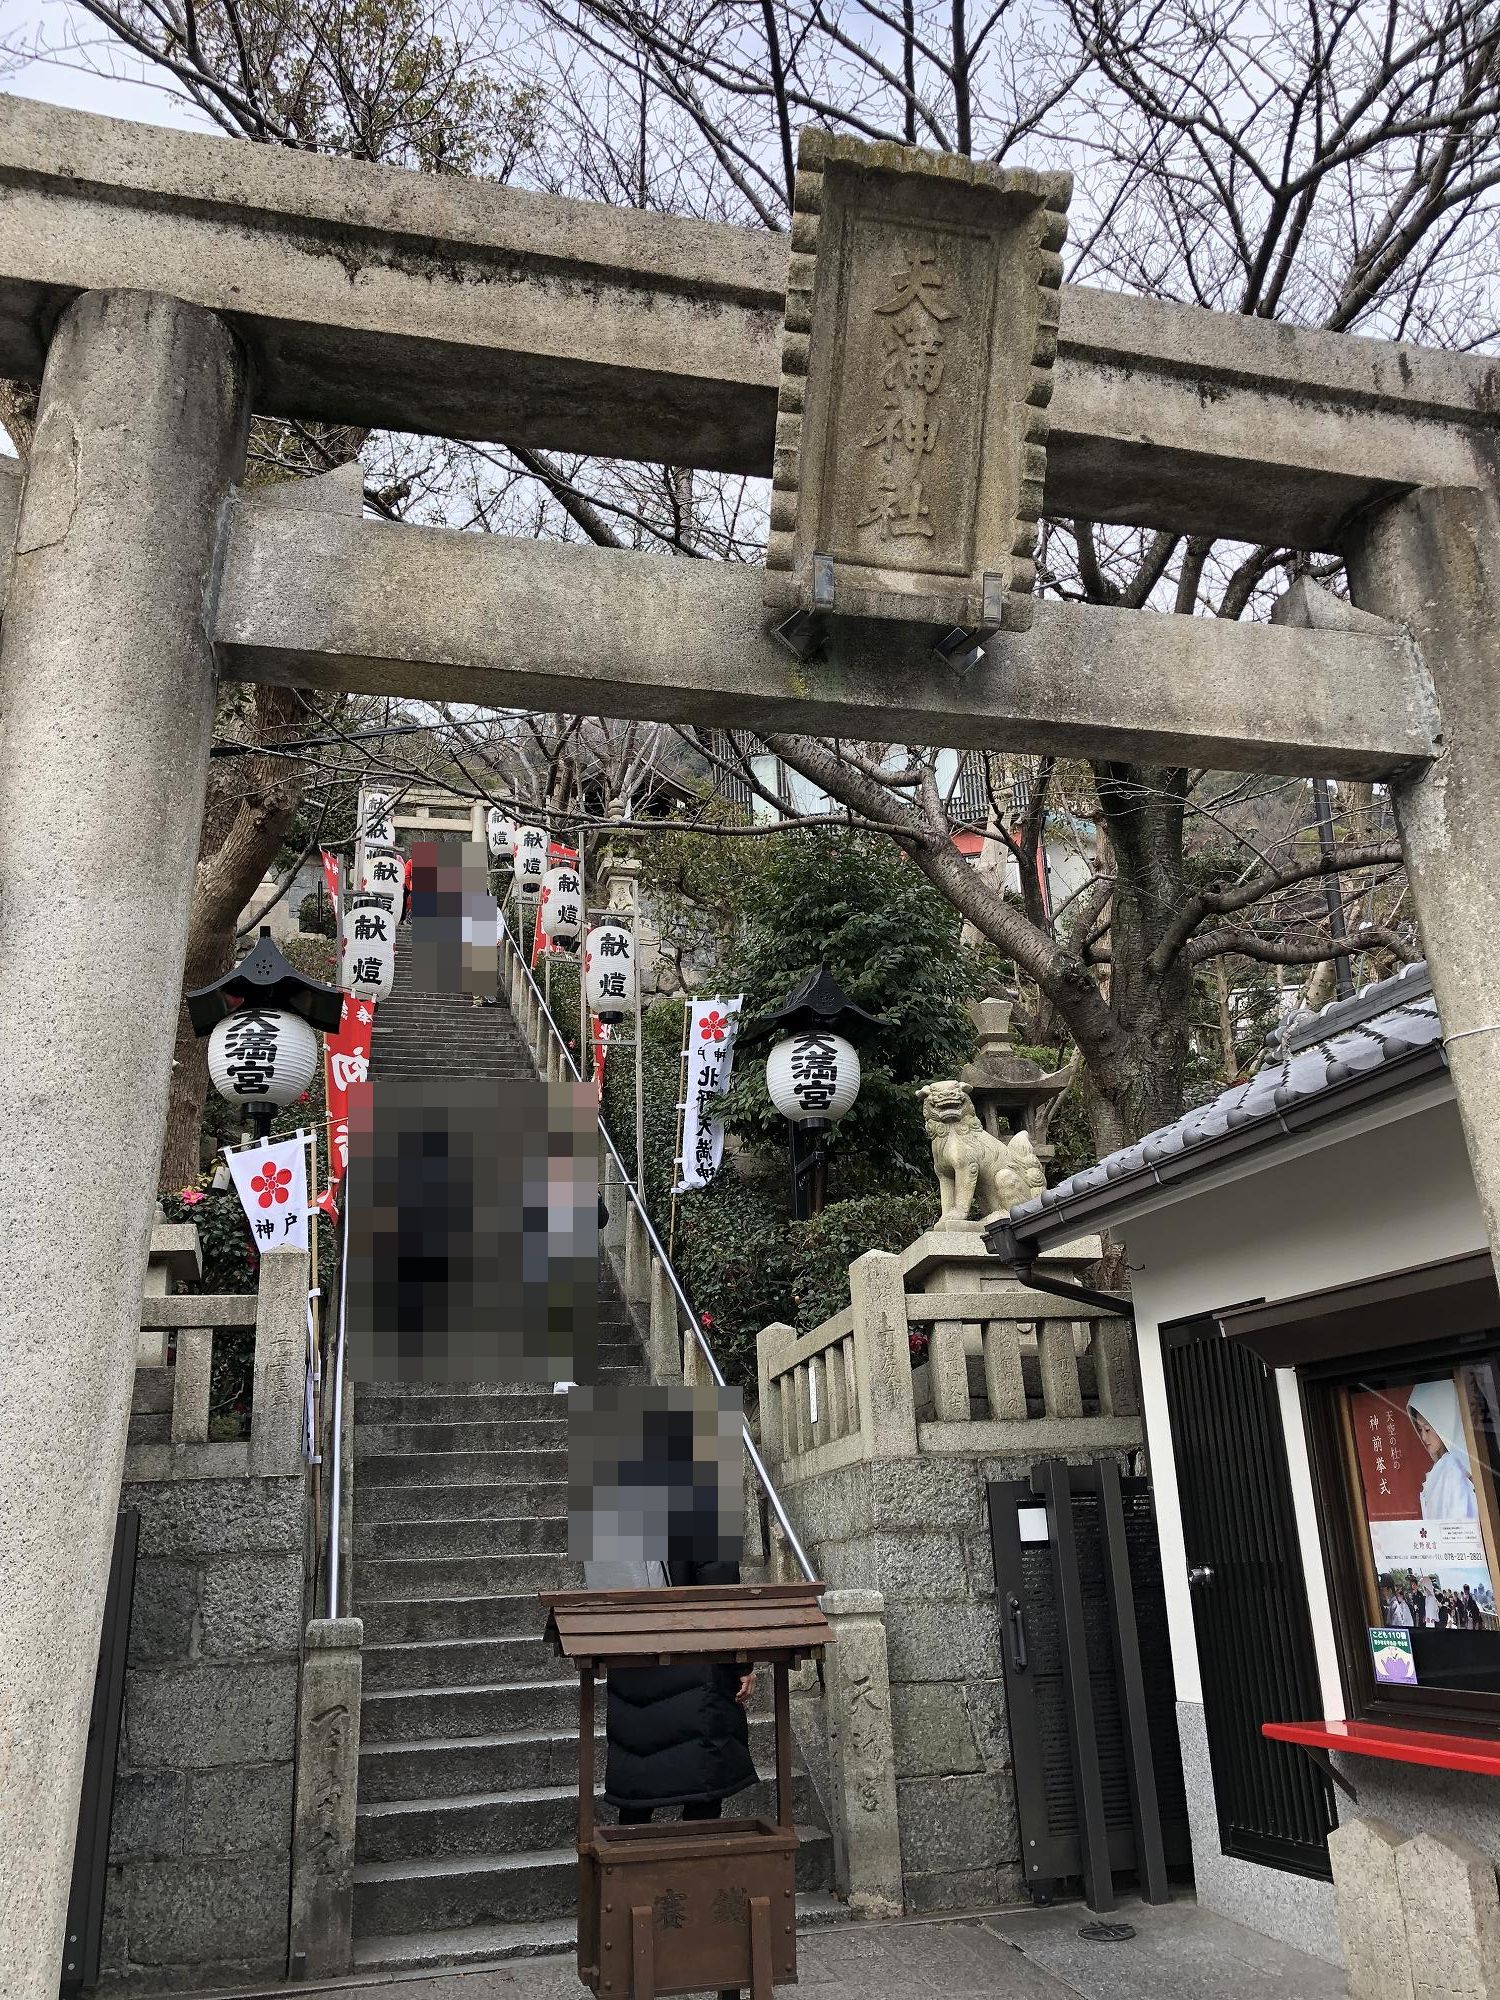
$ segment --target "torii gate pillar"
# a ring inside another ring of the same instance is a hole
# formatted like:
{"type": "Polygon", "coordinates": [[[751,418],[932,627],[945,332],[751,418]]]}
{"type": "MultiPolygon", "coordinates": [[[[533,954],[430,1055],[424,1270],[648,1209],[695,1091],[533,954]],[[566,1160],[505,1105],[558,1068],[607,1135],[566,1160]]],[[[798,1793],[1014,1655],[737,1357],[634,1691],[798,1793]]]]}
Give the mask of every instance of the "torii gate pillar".
{"type": "Polygon", "coordinates": [[[1345,547],[1354,602],[1408,628],[1433,686],[1442,729],[1437,759],[1391,787],[1419,929],[1430,967],[1471,1164],[1494,1259],[1500,1268],[1500,989],[1495,970],[1500,928],[1500,506],[1493,483],[1465,488],[1421,488],[1360,523],[1345,547]]]}
{"type": "Polygon", "coordinates": [[[231,331],[213,313],[144,291],[83,293],[60,318],[47,358],[0,648],[0,1039],[7,1090],[0,1160],[0,1300],[0,1467],[0,1990],[12,2000],[55,2000],[90,1703],[123,1467],[136,1345],[214,711],[212,616],[229,490],[242,465],[248,404],[245,366],[231,331]]]}

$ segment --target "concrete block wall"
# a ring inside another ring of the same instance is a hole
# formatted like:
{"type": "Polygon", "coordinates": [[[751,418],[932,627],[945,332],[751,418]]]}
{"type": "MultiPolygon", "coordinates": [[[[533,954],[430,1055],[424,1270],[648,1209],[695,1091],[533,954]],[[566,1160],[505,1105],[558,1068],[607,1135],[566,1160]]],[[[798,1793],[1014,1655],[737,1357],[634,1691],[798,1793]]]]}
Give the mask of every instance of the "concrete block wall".
{"type": "Polygon", "coordinates": [[[141,1513],[123,1719],[113,1812],[100,1993],[242,1984],[285,1976],[287,1959],[292,1814],[300,1652],[304,1609],[305,1480],[300,1476],[275,1478],[193,1479],[125,1485],[120,1503],[141,1513]]]}
{"type": "Polygon", "coordinates": [[[866,1462],[799,1480],[788,1492],[792,1512],[822,1578],[834,1589],[883,1591],[903,1874],[908,1909],[935,1912],[1019,1900],[1022,1878],[1004,1694],[1001,1640],[985,1500],[986,1480],[1023,1476],[1027,1467],[1009,1462],[928,1458],[866,1462]]]}

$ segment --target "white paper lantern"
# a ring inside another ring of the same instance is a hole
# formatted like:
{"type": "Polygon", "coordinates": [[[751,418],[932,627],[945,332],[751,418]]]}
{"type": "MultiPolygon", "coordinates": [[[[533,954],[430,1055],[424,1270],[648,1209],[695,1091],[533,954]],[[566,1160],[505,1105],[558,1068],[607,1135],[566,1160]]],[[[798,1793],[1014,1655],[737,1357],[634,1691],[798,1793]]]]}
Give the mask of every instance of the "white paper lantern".
{"type": "Polygon", "coordinates": [[[514,870],[518,891],[524,899],[533,900],[539,896],[548,861],[548,836],[545,828],[534,826],[518,827],[514,859],[514,870]]]}
{"type": "Polygon", "coordinates": [[[861,1079],[859,1056],[849,1041],[823,1028],[799,1030],[774,1044],[766,1062],[767,1089],[777,1110],[791,1122],[836,1121],[849,1110],[857,1098],[861,1079]]]}
{"type": "Polygon", "coordinates": [[[512,856],[514,836],[516,831],[515,824],[499,807],[492,807],[487,812],[486,821],[488,848],[492,856],[512,856]]]}
{"type": "Polygon", "coordinates": [[[319,1049],[317,1033],[301,1016],[285,1009],[246,1007],[228,1016],[214,1027],[209,1037],[207,1055],[210,1077],[218,1093],[229,1101],[282,1107],[295,1101],[309,1088],[317,1068],[319,1049]]]}
{"type": "Polygon", "coordinates": [[[582,933],[582,908],[581,881],[576,865],[566,864],[549,868],[543,878],[539,919],[543,934],[550,942],[570,950],[575,948],[582,933]]]}
{"type": "Polygon", "coordinates": [[[395,832],[392,803],[389,795],[381,792],[370,792],[361,794],[359,812],[359,829],[364,842],[373,847],[388,846],[394,842],[395,832]]]}
{"type": "Polygon", "coordinates": [[[618,1022],[634,1011],[636,999],[636,971],[633,931],[628,925],[604,922],[588,931],[584,957],[584,969],[587,1006],[603,1022],[618,1022]]]}
{"type": "Polygon", "coordinates": [[[394,980],[396,919],[394,913],[372,903],[355,902],[345,910],[343,924],[343,944],[340,985],[346,990],[362,996],[380,999],[389,995],[394,980]]]}
{"type": "Polygon", "coordinates": [[[378,898],[391,909],[399,923],[404,899],[405,864],[402,856],[392,847],[366,847],[361,851],[356,877],[356,888],[359,895],[378,898]]]}

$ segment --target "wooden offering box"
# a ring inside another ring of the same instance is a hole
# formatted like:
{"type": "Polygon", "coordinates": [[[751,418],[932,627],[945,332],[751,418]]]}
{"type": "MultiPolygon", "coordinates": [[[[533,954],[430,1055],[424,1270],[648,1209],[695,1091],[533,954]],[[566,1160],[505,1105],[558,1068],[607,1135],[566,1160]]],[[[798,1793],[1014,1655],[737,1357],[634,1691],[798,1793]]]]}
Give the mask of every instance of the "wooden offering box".
{"type": "Polygon", "coordinates": [[[604,2000],[654,2000],[659,1996],[741,1989],[757,2000],[772,2000],[772,1987],[796,1980],[795,1863],[797,1844],[792,1801],[788,1669],[808,1658],[819,1658],[833,1635],[819,1607],[822,1583],[544,1593],[547,1639],[580,1673],[578,1964],[580,1980],[604,2000]],[[594,1711],[596,1675],[612,1668],[694,1663],[749,1666],[769,1661],[774,1673],[777,1819],[668,1820],[630,1827],[596,1825],[594,1814],[594,1711]]]}

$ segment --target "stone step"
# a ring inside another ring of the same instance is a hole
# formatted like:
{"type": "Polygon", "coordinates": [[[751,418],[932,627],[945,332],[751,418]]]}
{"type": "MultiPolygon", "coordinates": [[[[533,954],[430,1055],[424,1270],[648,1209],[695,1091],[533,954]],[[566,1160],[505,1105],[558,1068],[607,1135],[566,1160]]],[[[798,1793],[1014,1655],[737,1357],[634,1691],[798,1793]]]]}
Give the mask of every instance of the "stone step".
{"type": "MultiPolygon", "coordinates": [[[[576,1787],[578,1764],[577,1717],[571,1729],[498,1731],[485,1736],[385,1742],[363,1745],[359,1754],[359,1805],[438,1800],[536,1787],[576,1787]]],[[[751,1747],[759,1770],[767,1777],[774,1771],[774,1727],[770,1714],[750,1718],[751,1747]]],[[[603,1773],[604,1719],[601,1711],[596,1720],[598,1770],[603,1773]]]]}
{"type": "MultiPolygon", "coordinates": [[[[409,1934],[413,1932],[451,1931],[478,1924],[519,1923],[563,1917],[577,1907],[577,1857],[573,1845],[508,1853],[356,1863],[353,1924],[357,1936],[409,1934]]],[[[801,1842],[795,1866],[798,1889],[827,1891],[832,1879],[831,1845],[827,1834],[814,1827],[798,1828],[801,1842]]]]}
{"type": "Polygon", "coordinates": [[[365,1645],[538,1636],[543,1627],[543,1615],[534,1592],[505,1595],[399,1600],[365,1604],[360,1613],[363,1620],[365,1645]]]}
{"type": "Polygon", "coordinates": [[[494,1556],[464,1556],[411,1559],[359,1558],[354,1565],[354,1595],[360,1603],[374,1603],[396,1599],[469,1597],[513,1594],[527,1590],[560,1590],[582,1587],[582,1565],[562,1561],[555,1555],[518,1554],[494,1556]]]}
{"type": "Polygon", "coordinates": [[[551,1677],[466,1686],[453,1685],[375,1690],[365,1687],[361,1712],[361,1743],[486,1736],[513,1730],[560,1732],[577,1725],[578,1677],[557,1678],[558,1661],[550,1659],[551,1677]]]}
{"type": "Polygon", "coordinates": [[[484,1520],[522,1516],[555,1516],[565,1513],[568,1499],[566,1481],[558,1480],[525,1485],[482,1483],[469,1484],[381,1485],[361,1484],[355,1519],[356,1537],[365,1523],[437,1520],[484,1520]]]}
{"type": "MultiPolygon", "coordinates": [[[[468,1795],[359,1804],[356,1819],[356,1863],[451,1859],[562,1846],[575,1836],[577,1820],[577,1774],[572,1782],[468,1795]]],[[[775,1779],[762,1775],[758,1782],[733,1796],[732,1809],[738,1817],[775,1819],[775,1779]]],[[[793,1780],[797,1819],[803,1821],[818,1810],[810,1779],[793,1780]]],[[[612,1816],[600,1800],[601,1818],[612,1816]]]]}
{"type": "Polygon", "coordinates": [[[367,1454],[355,1451],[356,1487],[466,1485],[485,1482],[508,1485],[564,1481],[567,1474],[566,1451],[474,1452],[367,1454]]]}
{"type": "MultiPolygon", "coordinates": [[[[453,1930],[410,1933],[403,1936],[362,1938],[355,1941],[353,1964],[356,1971],[421,1971],[574,1953],[576,1949],[576,1917],[570,1915],[524,1923],[477,1924],[453,1930]]],[[[850,1921],[849,1907],[827,1890],[799,1892],[795,1898],[798,1933],[850,1921]]]]}
{"type": "Polygon", "coordinates": [[[489,1686],[548,1680],[557,1673],[557,1657],[543,1644],[538,1626],[530,1635],[521,1633],[495,1638],[381,1642],[363,1647],[363,1687],[371,1693],[489,1686]]]}
{"type": "Polygon", "coordinates": [[[368,1455],[530,1450],[565,1451],[567,1440],[566,1397],[554,1396],[552,1412],[544,1418],[484,1420],[471,1420],[457,1423],[415,1420],[360,1421],[356,1443],[357,1452],[368,1455]]]}
{"type": "Polygon", "coordinates": [[[565,1399],[555,1396],[550,1383],[524,1382],[513,1385],[387,1384],[368,1382],[359,1385],[355,1401],[355,1423],[361,1433],[367,1424],[406,1423],[451,1424],[544,1421],[565,1417],[565,1399]]]}
{"type": "Polygon", "coordinates": [[[371,1556],[390,1560],[424,1558],[495,1557],[524,1554],[566,1556],[568,1547],[568,1517],[563,1513],[555,1516],[527,1515],[481,1519],[442,1519],[363,1521],[355,1515],[355,1556],[371,1556]]]}
{"type": "Polygon", "coordinates": [[[171,1413],[132,1412],[129,1419],[127,1441],[130,1446],[159,1443],[171,1443],[171,1413]]]}

